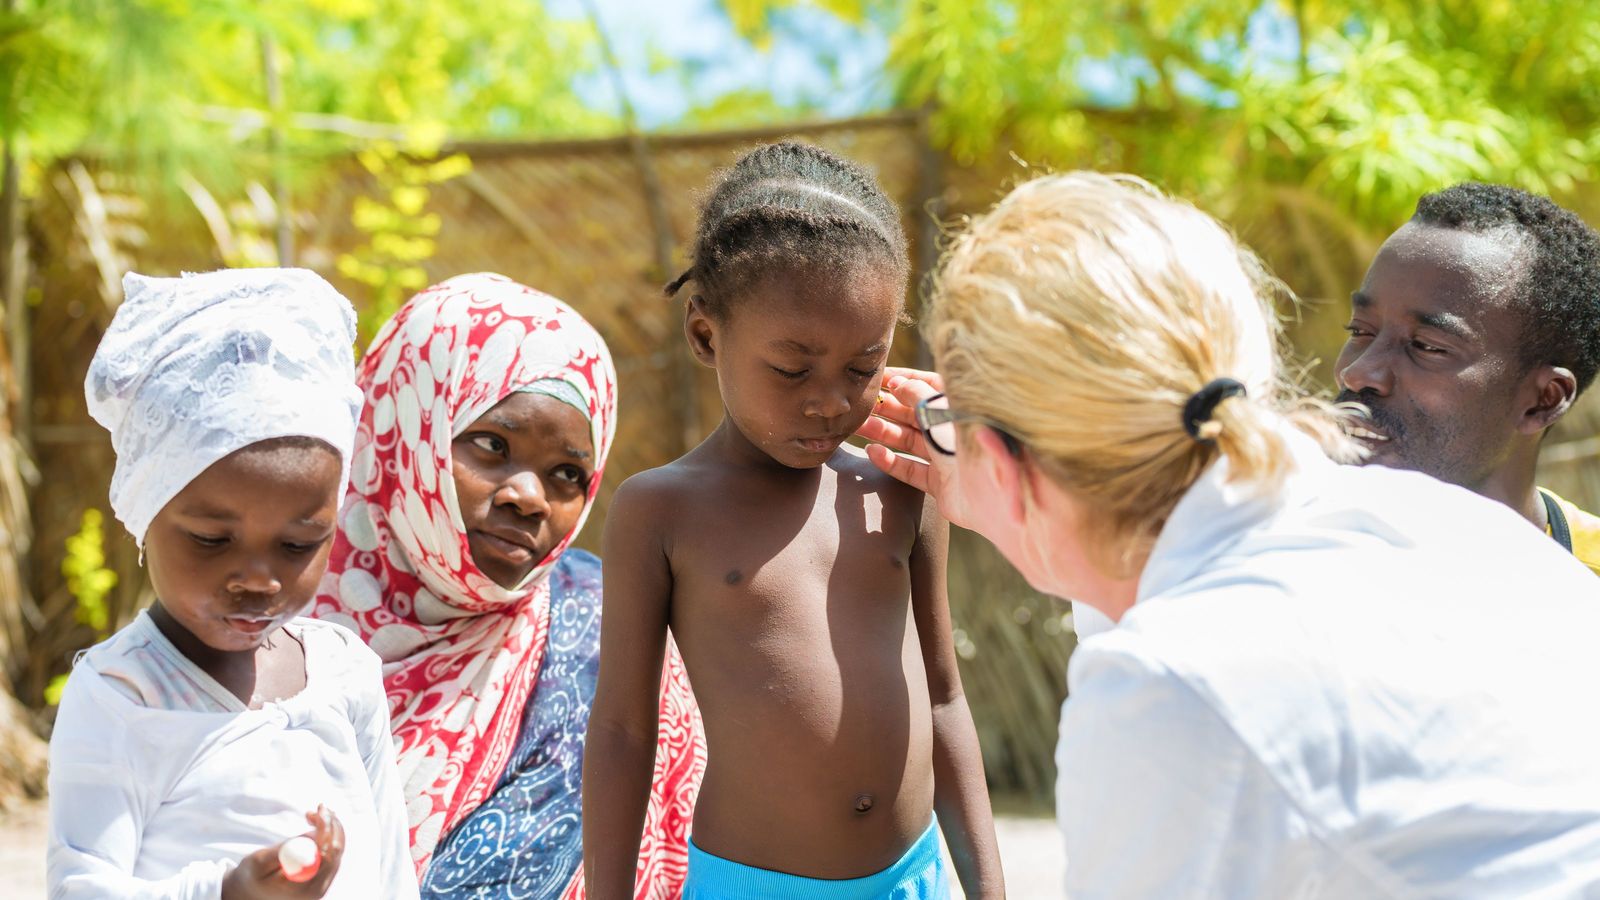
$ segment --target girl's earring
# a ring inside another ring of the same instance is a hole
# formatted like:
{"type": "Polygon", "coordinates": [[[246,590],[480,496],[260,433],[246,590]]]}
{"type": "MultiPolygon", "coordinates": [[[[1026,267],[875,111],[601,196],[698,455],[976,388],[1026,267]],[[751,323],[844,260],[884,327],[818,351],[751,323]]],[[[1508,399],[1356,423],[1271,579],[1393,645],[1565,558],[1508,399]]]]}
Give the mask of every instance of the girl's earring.
{"type": "Polygon", "coordinates": [[[145,551],[143,547],[140,547],[138,557],[138,568],[144,568],[145,562],[145,551]]]}

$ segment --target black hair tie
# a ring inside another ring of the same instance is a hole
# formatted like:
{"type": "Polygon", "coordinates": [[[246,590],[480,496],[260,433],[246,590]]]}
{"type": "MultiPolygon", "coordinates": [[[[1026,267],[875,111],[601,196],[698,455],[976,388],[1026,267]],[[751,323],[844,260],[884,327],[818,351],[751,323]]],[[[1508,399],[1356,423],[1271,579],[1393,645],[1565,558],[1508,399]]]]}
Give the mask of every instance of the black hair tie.
{"type": "Polygon", "coordinates": [[[1196,441],[1209,440],[1200,437],[1200,428],[1210,420],[1216,408],[1222,401],[1231,397],[1246,395],[1246,388],[1242,383],[1231,378],[1224,377],[1213,380],[1189,397],[1184,406],[1183,413],[1183,427],[1187,434],[1196,441]]]}

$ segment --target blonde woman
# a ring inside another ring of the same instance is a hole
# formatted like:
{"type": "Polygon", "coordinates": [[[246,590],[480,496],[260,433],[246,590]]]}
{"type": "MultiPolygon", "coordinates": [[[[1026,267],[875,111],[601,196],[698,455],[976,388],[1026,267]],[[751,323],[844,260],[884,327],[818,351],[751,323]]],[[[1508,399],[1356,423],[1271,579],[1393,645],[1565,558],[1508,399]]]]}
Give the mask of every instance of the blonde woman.
{"type": "Polygon", "coordinates": [[[937,497],[946,516],[989,537],[1037,588],[1099,612],[1116,626],[1080,645],[1071,665],[1058,754],[1057,812],[1069,859],[1068,891],[1073,897],[1571,896],[1600,886],[1600,721],[1591,692],[1600,679],[1600,588],[1585,568],[1503,506],[1416,473],[1338,465],[1357,452],[1336,411],[1298,395],[1283,378],[1266,274],[1214,219],[1133,179],[1075,172],[1023,184],[956,239],[940,271],[924,330],[939,374],[903,371],[890,381],[894,397],[864,429],[879,467],[937,497]]]}

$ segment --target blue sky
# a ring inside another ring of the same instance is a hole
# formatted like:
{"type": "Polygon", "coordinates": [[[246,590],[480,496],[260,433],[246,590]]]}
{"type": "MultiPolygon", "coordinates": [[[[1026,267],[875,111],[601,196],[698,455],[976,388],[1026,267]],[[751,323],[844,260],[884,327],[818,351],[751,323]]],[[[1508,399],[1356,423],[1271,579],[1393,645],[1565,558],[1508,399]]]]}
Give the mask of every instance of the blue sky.
{"type": "MultiPolygon", "coordinates": [[[[860,27],[844,23],[825,12],[811,8],[781,12],[771,46],[760,50],[738,36],[714,0],[595,0],[622,67],[626,85],[645,129],[670,125],[692,107],[736,90],[768,89],[784,105],[814,108],[825,116],[849,116],[886,107],[891,89],[883,78],[888,37],[871,24],[860,27]],[[674,63],[662,71],[652,71],[663,58],[674,63]]],[[[578,84],[579,93],[597,108],[617,109],[609,78],[601,73],[583,77],[578,84]]],[[[584,7],[579,0],[551,0],[550,9],[560,15],[583,19],[584,7]]]]}

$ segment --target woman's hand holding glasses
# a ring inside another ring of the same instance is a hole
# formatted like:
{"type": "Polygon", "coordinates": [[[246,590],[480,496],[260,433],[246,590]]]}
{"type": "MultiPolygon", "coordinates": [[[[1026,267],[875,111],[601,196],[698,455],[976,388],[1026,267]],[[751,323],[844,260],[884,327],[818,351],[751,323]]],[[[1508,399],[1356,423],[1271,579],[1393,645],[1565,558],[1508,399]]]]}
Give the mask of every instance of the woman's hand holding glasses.
{"type": "Polygon", "coordinates": [[[856,433],[874,443],[866,448],[872,462],[887,474],[932,496],[939,505],[940,512],[955,525],[965,525],[960,516],[955,514],[953,486],[957,475],[954,457],[931,446],[927,435],[919,425],[916,409],[918,405],[942,395],[943,379],[935,372],[899,367],[888,367],[885,371],[881,399],[874,412],[856,433]]]}

